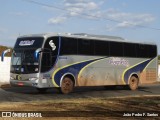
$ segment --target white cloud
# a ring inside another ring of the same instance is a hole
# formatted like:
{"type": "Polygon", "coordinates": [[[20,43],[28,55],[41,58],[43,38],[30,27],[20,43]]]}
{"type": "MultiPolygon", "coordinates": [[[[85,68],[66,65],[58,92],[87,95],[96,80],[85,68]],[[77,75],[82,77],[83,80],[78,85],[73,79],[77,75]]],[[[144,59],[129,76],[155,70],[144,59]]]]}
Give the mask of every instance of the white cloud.
{"type": "Polygon", "coordinates": [[[48,21],[49,24],[60,24],[66,21],[67,19],[68,18],[61,16],[63,17],[60,16],[58,17],[50,18],[48,21]]]}
{"type": "Polygon", "coordinates": [[[91,0],[64,0],[64,3],[76,3],[81,2],[79,3],[83,2],[87,2],[91,0]]]}
{"type": "Polygon", "coordinates": [[[98,9],[98,4],[96,4],[96,3],[89,0],[64,0],[63,3],[64,6],[63,6],[66,11],[66,14],[65,14],[60,17],[58,16],[59,17],[50,18],[48,21],[49,24],[60,24],[64,22],[71,17],[75,16],[79,17],[83,17],[81,16],[86,17],[88,20],[89,18],[89,17],[87,18],[87,16],[83,16],[85,14],[93,13],[91,12],[94,11],[98,9]]]}
{"type": "Polygon", "coordinates": [[[123,21],[123,22],[117,24],[117,27],[130,27],[138,24],[136,23],[127,21],[123,21]]]}
{"type": "Polygon", "coordinates": [[[10,12],[11,15],[20,16],[25,16],[29,13],[23,12],[10,12]]]}
{"type": "Polygon", "coordinates": [[[155,20],[154,16],[150,14],[146,14],[140,13],[138,14],[126,12],[123,12],[112,9],[108,10],[107,10],[103,12],[102,10],[101,14],[98,16],[100,16],[107,20],[107,19],[112,20],[117,22],[113,23],[115,24],[111,26],[113,28],[110,28],[106,27],[110,30],[114,30],[118,28],[126,28],[139,26],[143,25],[147,25],[154,21],[155,20]]]}
{"type": "Polygon", "coordinates": [[[92,12],[93,11],[97,10],[99,5],[96,3],[89,0],[65,0],[64,2],[64,6],[67,11],[68,11],[70,16],[81,16],[81,14],[85,14],[83,13],[87,14],[92,12]]]}
{"type": "MultiPolygon", "coordinates": [[[[145,13],[138,13],[123,12],[119,10],[113,8],[109,8],[105,10],[100,7],[104,4],[104,2],[103,0],[96,2],[89,0],[64,0],[63,3],[63,9],[67,10],[66,11],[65,14],[60,17],[58,17],[52,18],[48,20],[48,23],[53,24],[59,24],[64,22],[71,17],[79,17],[84,19],[97,20],[101,20],[106,21],[107,24],[110,20],[111,21],[115,23],[110,28],[106,27],[110,30],[115,30],[119,28],[123,28],[134,27],[138,25],[147,25],[153,22],[155,19],[151,14],[145,13]]],[[[126,3],[122,3],[125,4],[126,6],[126,3]]]]}

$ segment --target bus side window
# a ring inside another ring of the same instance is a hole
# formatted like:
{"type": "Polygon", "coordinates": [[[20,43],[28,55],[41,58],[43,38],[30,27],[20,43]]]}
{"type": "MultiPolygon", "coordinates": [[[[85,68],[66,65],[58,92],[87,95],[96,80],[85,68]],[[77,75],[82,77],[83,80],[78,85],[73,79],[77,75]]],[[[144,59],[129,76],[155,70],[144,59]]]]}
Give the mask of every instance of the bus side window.
{"type": "Polygon", "coordinates": [[[157,56],[157,46],[155,45],[149,45],[148,48],[149,46],[148,50],[149,48],[149,57],[152,58],[157,56]]]}
{"type": "Polygon", "coordinates": [[[124,56],[127,57],[137,57],[136,51],[136,47],[135,44],[129,43],[124,43],[124,56]]]}
{"type": "Polygon", "coordinates": [[[137,57],[142,58],[149,58],[149,50],[147,46],[142,44],[137,44],[136,47],[137,53],[137,57]]]}
{"type": "Polygon", "coordinates": [[[46,72],[48,71],[53,67],[58,55],[59,44],[59,40],[58,37],[49,37],[46,41],[44,45],[44,49],[42,53],[42,57],[41,68],[41,72],[46,72]]]}
{"type": "Polygon", "coordinates": [[[62,37],[61,46],[60,55],[76,55],[77,53],[77,39],[73,38],[62,37]]]}
{"type": "Polygon", "coordinates": [[[78,54],[83,55],[91,55],[92,52],[94,53],[94,50],[91,52],[91,49],[90,40],[88,40],[78,39],[78,54]]]}
{"type": "Polygon", "coordinates": [[[96,56],[100,56],[98,55],[105,56],[109,56],[109,42],[105,41],[104,41],[95,40],[94,48],[94,52],[96,56]]]}
{"type": "Polygon", "coordinates": [[[124,57],[123,56],[123,43],[119,42],[110,42],[110,56],[124,57]]]}
{"type": "Polygon", "coordinates": [[[148,54],[150,58],[153,58],[157,56],[157,46],[155,45],[148,45],[148,53],[150,54],[148,54]]]}

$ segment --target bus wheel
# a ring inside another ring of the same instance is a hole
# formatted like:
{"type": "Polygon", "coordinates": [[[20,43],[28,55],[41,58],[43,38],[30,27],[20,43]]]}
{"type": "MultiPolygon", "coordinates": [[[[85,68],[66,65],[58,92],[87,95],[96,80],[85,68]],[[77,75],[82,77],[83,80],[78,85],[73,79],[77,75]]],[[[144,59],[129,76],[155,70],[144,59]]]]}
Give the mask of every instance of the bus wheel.
{"type": "Polygon", "coordinates": [[[136,90],[138,88],[138,84],[139,82],[138,77],[132,76],[129,81],[129,88],[132,90],[136,90]]]}
{"type": "Polygon", "coordinates": [[[73,80],[68,77],[64,77],[61,84],[61,88],[60,89],[61,93],[66,94],[67,94],[73,91],[74,85],[73,80]]]}
{"type": "Polygon", "coordinates": [[[35,88],[37,89],[39,93],[45,93],[46,92],[48,88],[35,88]]]}

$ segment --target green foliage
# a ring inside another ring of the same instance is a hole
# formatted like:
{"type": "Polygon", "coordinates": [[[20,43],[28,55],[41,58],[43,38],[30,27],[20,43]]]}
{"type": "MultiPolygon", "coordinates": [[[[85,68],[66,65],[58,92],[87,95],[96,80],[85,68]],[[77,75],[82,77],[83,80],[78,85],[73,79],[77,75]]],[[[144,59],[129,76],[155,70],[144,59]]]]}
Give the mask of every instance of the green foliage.
{"type": "Polygon", "coordinates": [[[0,46],[0,57],[2,53],[2,52],[7,49],[11,49],[11,52],[6,54],[6,56],[10,57],[12,53],[12,48],[10,47],[4,46],[0,46]]]}

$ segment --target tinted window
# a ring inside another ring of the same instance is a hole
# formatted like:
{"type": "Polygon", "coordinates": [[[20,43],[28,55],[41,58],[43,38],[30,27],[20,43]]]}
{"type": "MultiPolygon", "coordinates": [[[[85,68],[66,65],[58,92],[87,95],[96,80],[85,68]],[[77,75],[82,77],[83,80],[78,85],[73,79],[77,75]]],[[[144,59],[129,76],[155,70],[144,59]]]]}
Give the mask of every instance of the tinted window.
{"type": "Polygon", "coordinates": [[[26,37],[22,38],[18,38],[15,45],[15,48],[41,48],[43,43],[44,39],[43,37],[26,37]]]}
{"type": "Polygon", "coordinates": [[[157,47],[154,45],[146,45],[140,44],[138,45],[137,46],[137,51],[138,57],[145,58],[150,58],[158,56],[157,55],[157,47]]]}
{"type": "Polygon", "coordinates": [[[52,56],[57,56],[59,47],[59,38],[57,37],[51,37],[47,39],[44,46],[44,52],[46,49],[48,53],[48,50],[50,50],[52,54],[52,56]]]}
{"type": "Polygon", "coordinates": [[[81,55],[94,55],[94,41],[92,40],[90,40],[78,39],[78,54],[81,55]]]}
{"type": "Polygon", "coordinates": [[[157,55],[157,46],[155,45],[150,45],[149,48],[149,52],[148,50],[149,54],[149,57],[156,57],[157,55]]]}
{"type": "Polygon", "coordinates": [[[63,37],[61,40],[61,49],[60,54],[63,55],[72,55],[77,54],[77,48],[78,50],[77,43],[77,39],[73,38],[67,38],[63,37]]]}
{"type": "Polygon", "coordinates": [[[52,67],[51,54],[51,52],[47,51],[49,52],[46,51],[44,52],[42,52],[42,66],[46,68],[44,69],[50,69],[50,67],[52,67]]]}
{"type": "Polygon", "coordinates": [[[137,56],[136,53],[136,49],[135,44],[129,43],[124,43],[124,56],[127,57],[136,57],[137,56]]]}
{"type": "Polygon", "coordinates": [[[137,57],[142,58],[148,58],[149,56],[149,49],[147,45],[140,44],[136,44],[137,57]]]}
{"type": "Polygon", "coordinates": [[[95,48],[95,55],[100,56],[98,55],[102,56],[100,55],[104,56],[108,56],[109,54],[109,42],[105,41],[95,41],[94,50],[95,48]]]}
{"type": "Polygon", "coordinates": [[[123,56],[123,43],[117,42],[110,42],[110,56],[123,56]]]}
{"type": "Polygon", "coordinates": [[[57,37],[51,37],[46,40],[42,54],[41,68],[41,72],[45,72],[51,69],[54,65],[56,61],[58,55],[59,45],[59,38],[57,37]]]}

